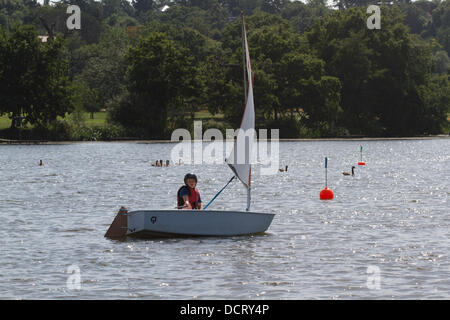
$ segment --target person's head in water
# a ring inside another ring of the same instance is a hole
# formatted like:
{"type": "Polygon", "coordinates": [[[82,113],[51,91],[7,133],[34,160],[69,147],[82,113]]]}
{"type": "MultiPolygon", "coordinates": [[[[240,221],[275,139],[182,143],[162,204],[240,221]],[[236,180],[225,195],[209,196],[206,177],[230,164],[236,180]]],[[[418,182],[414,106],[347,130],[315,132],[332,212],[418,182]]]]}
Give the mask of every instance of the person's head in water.
{"type": "Polygon", "coordinates": [[[39,165],[42,166],[43,166],[43,161],[41,159],[39,165]]]}
{"type": "Polygon", "coordinates": [[[198,182],[196,175],[191,173],[189,173],[185,175],[184,180],[185,185],[186,185],[191,188],[195,188],[197,184],[197,180],[198,182]]]}

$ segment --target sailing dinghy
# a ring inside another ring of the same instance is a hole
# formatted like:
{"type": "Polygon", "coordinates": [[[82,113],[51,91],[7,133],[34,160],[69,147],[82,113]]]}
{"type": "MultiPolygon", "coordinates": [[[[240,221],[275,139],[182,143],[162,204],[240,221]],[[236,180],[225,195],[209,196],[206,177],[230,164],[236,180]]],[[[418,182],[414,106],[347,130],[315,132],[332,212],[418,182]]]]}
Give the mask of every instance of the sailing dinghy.
{"type": "MultiPolygon", "coordinates": [[[[231,153],[226,161],[236,177],[243,183],[247,190],[247,211],[188,210],[145,210],[128,212],[126,208],[122,207],[104,237],[115,239],[121,239],[127,236],[149,238],[162,237],[199,236],[230,236],[247,235],[265,232],[269,227],[275,214],[250,212],[251,198],[251,157],[256,136],[254,129],[255,125],[255,115],[253,95],[253,80],[245,26],[244,15],[242,15],[242,27],[244,55],[244,76],[247,89],[245,108],[240,128],[231,153]]],[[[216,198],[214,197],[204,209],[216,198]]]]}

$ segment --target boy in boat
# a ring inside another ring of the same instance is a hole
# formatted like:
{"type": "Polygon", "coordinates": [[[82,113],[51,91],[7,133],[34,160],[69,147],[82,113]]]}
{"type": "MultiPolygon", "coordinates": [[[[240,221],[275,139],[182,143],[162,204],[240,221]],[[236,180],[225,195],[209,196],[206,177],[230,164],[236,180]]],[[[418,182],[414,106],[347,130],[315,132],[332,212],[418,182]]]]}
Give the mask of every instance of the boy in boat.
{"type": "Polygon", "coordinates": [[[178,208],[183,209],[195,209],[202,210],[201,198],[198,189],[196,188],[197,182],[197,178],[195,174],[189,173],[185,175],[184,180],[185,185],[179,188],[177,195],[177,204],[178,208]]]}

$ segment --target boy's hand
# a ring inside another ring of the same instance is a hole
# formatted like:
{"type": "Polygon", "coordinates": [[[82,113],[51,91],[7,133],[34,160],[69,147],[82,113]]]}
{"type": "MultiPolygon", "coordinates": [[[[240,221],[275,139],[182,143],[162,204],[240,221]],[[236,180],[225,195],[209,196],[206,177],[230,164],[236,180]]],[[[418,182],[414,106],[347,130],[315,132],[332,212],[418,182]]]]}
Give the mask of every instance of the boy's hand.
{"type": "Polygon", "coordinates": [[[192,205],[188,202],[190,201],[186,201],[185,204],[186,205],[182,208],[185,210],[192,210],[192,205]]]}

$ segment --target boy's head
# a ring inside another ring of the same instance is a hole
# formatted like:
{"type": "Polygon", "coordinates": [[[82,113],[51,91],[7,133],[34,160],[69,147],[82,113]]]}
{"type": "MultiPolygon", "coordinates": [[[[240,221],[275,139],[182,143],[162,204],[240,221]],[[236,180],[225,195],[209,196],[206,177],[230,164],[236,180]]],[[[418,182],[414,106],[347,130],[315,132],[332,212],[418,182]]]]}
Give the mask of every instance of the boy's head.
{"type": "Polygon", "coordinates": [[[185,175],[184,180],[185,184],[190,187],[194,189],[197,183],[197,178],[195,174],[189,173],[185,175]]]}

